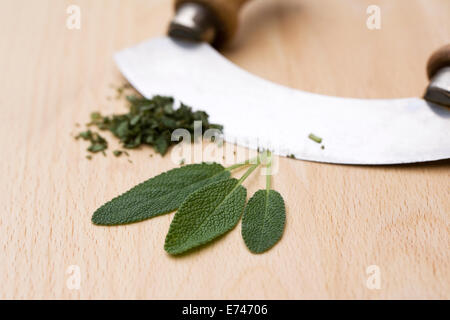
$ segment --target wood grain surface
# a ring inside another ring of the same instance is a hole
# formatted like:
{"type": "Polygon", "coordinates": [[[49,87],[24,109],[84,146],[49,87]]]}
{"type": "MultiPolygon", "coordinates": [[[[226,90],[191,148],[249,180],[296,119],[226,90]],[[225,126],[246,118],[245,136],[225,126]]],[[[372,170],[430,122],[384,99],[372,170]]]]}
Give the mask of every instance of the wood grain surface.
{"type": "MultiPolygon", "coordinates": [[[[86,143],[74,141],[72,135],[79,130],[74,124],[87,122],[90,112],[99,110],[107,114],[126,110],[124,101],[114,99],[115,92],[111,85],[120,85],[123,81],[111,58],[114,52],[148,38],[164,34],[173,10],[169,0],[0,0],[0,8],[0,121],[1,156],[0,167],[0,298],[65,299],[117,298],[160,299],[247,299],[317,299],[450,298],[449,216],[450,212],[450,165],[448,161],[418,165],[375,167],[329,165],[282,158],[273,186],[286,198],[287,226],[281,242],[265,255],[252,255],[246,248],[240,234],[240,225],[211,246],[181,258],[169,257],[162,248],[173,214],[129,226],[113,228],[94,227],[90,221],[91,215],[98,206],[139,182],[176,166],[169,158],[150,157],[151,149],[145,148],[131,152],[130,159],[98,155],[91,161],[86,160],[86,143]],[[71,4],[80,5],[82,16],[80,31],[66,29],[67,7],[71,4]],[[380,267],[381,287],[377,290],[368,289],[366,269],[370,264],[380,267]],[[72,265],[80,266],[81,281],[79,290],[69,290],[67,268],[72,265]]],[[[318,93],[351,97],[386,98],[422,95],[427,84],[426,61],[433,50],[450,41],[450,0],[345,0],[259,0],[249,4],[242,13],[240,29],[234,40],[223,52],[229,59],[252,73],[287,86],[318,93]],[[382,21],[381,30],[368,30],[366,9],[370,4],[380,5],[382,21]]],[[[256,175],[245,182],[249,194],[264,186],[264,178],[256,175]]]]}

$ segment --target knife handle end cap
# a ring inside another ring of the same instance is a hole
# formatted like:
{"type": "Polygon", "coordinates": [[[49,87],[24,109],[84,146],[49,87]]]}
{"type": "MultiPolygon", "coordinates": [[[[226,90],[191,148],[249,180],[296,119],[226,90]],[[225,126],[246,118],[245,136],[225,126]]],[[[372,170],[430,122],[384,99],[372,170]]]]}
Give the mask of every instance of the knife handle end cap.
{"type": "Polygon", "coordinates": [[[169,29],[169,35],[185,38],[195,37],[193,40],[205,41],[219,45],[224,43],[231,39],[237,30],[238,22],[238,14],[243,4],[250,0],[175,0],[175,8],[177,13],[169,29]],[[193,14],[197,10],[196,17],[190,19],[195,24],[178,23],[182,21],[190,20],[185,18],[193,14]],[[210,32],[212,26],[214,32],[210,32]],[[180,19],[181,15],[185,17],[180,19]],[[204,27],[208,24],[208,28],[204,27]]]}
{"type": "Polygon", "coordinates": [[[216,23],[210,11],[206,8],[196,3],[186,2],[176,8],[176,14],[169,26],[168,34],[172,37],[186,40],[195,41],[213,42],[216,36],[216,23]]]}
{"type": "Polygon", "coordinates": [[[430,80],[430,84],[428,86],[424,96],[425,100],[437,104],[448,107],[450,106],[450,44],[442,47],[433,53],[428,61],[427,68],[427,73],[430,80]]]}
{"type": "Polygon", "coordinates": [[[450,44],[448,44],[444,46],[435,51],[429,59],[427,65],[427,74],[429,79],[431,80],[436,74],[439,70],[445,67],[449,67],[450,65],[450,44]]]}

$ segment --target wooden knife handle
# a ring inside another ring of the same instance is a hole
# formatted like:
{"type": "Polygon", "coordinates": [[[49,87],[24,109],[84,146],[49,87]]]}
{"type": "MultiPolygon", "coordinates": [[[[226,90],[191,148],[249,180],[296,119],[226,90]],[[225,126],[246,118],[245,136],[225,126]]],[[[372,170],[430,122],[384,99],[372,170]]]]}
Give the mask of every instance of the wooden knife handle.
{"type": "Polygon", "coordinates": [[[239,12],[243,5],[250,0],[175,0],[175,5],[177,10],[182,4],[189,3],[196,3],[204,6],[209,9],[216,19],[217,21],[217,41],[222,43],[227,41],[231,39],[235,33],[237,29],[238,25],[238,18],[239,12]]]}
{"type": "Polygon", "coordinates": [[[427,73],[430,80],[431,80],[436,73],[442,68],[445,67],[450,66],[450,44],[448,44],[435,51],[429,59],[427,65],[427,73]]]}

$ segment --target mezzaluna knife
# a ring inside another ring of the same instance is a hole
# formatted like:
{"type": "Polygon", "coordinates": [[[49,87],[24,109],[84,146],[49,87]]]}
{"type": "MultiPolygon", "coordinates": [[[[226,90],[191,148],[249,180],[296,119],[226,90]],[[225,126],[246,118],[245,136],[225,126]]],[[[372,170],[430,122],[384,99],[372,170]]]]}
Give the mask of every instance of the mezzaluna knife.
{"type": "Polygon", "coordinates": [[[218,45],[231,38],[237,27],[238,13],[241,7],[248,0],[176,0],[176,14],[169,28],[169,37],[155,38],[119,52],[114,56],[118,67],[131,84],[144,96],[149,98],[155,95],[167,95],[208,112],[212,122],[223,124],[225,141],[252,148],[267,148],[282,156],[293,155],[299,159],[331,163],[375,165],[423,162],[450,158],[450,45],[440,48],[429,60],[427,69],[430,83],[423,98],[385,99],[359,99],[325,96],[287,88],[257,77],[241,69],[224,58],[210,44],[218,45]],[[311,132],[323,138],[324,148],[307,138],[311,132]]]}

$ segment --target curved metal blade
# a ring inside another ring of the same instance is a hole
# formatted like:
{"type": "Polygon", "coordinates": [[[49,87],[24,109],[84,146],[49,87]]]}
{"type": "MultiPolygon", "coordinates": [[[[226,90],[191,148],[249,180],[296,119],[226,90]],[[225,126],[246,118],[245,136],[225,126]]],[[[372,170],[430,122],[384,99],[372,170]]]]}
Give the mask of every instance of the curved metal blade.
{"type": "Polygon", "coordinates": [[[342,98],[318,95],[284,87],[256,77],[232,64],[206,43],[196,44],[180,42],[167,38],[157,38],[117,53],[115,59],[121,71],[134,87],[147,98],[157,94],[173,96],[189,105],[193,105],[209,113],[211,121],[223,124],[225,128],[225,140],[252,148],[261,147],[270,148],[280,155],[293,155],[297,158],[320,162],[354,164],[391,164],[430,161],[450,158],[450,109],[429,103],[419,98],[396,99],[392,100],[375,99],[371,100],[342,98]],[[319,144],[307,138],[311,132],[323,138],[324,150],[319,144]]]}

